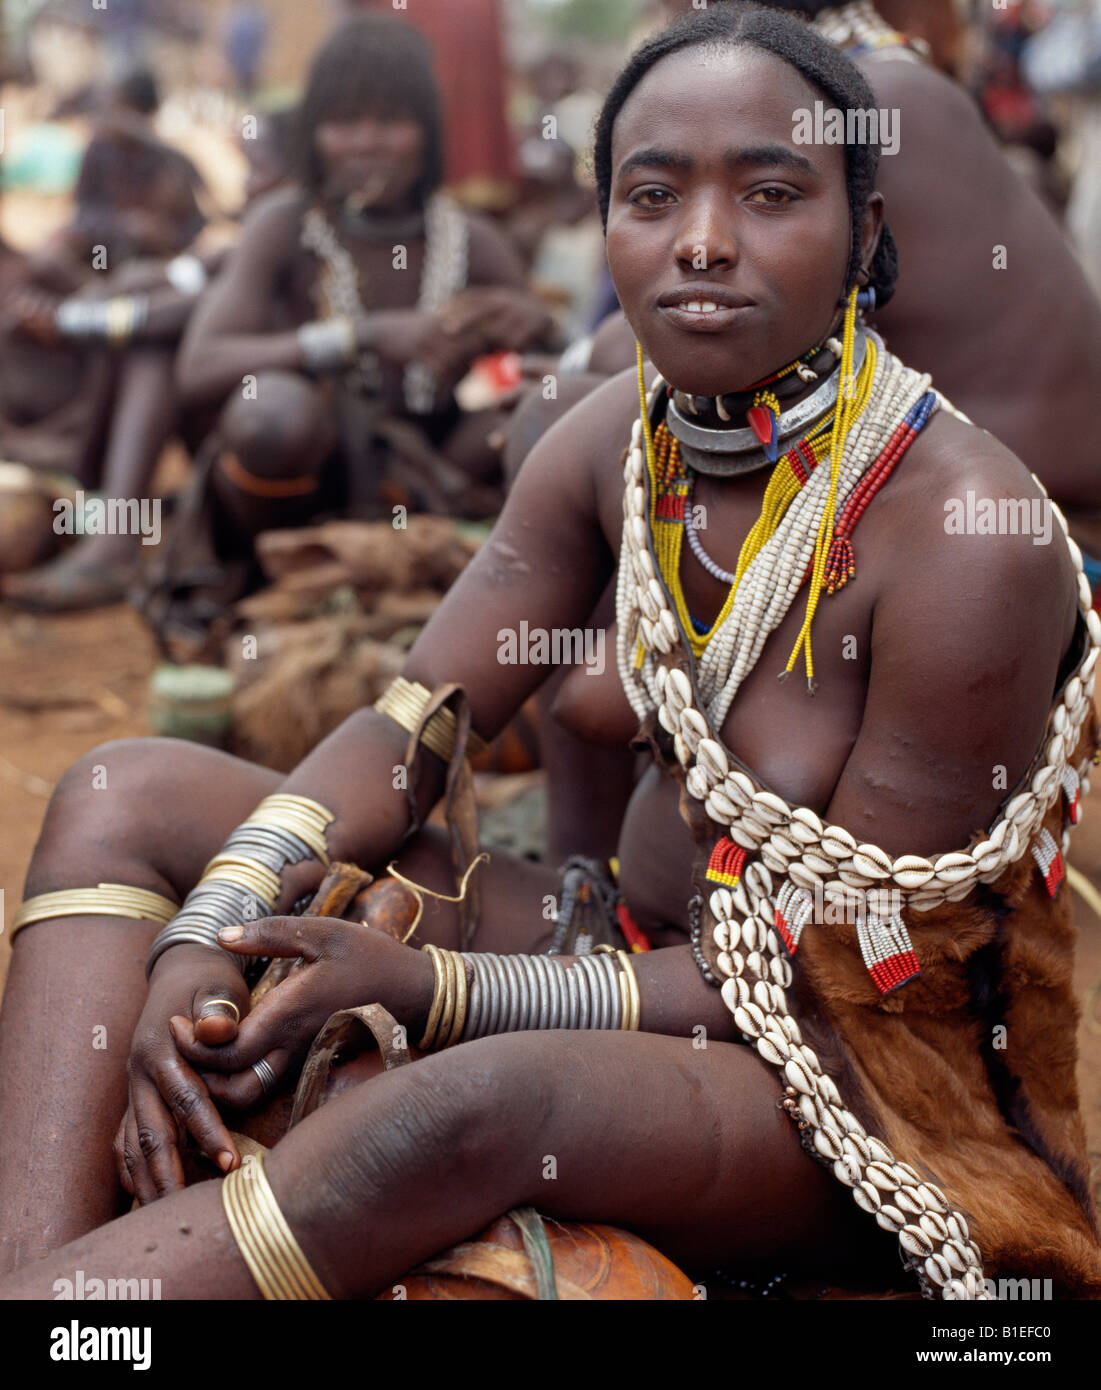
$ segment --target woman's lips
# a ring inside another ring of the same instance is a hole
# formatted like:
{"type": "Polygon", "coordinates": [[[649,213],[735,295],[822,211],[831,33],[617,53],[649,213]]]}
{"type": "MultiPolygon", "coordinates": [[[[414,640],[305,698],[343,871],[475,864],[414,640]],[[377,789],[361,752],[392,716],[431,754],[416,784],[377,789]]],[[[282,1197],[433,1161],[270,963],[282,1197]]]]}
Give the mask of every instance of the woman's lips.
{"type": "Polygon", "coordinates": [[[701,299],[681,303],[658,306],[660,312],[674,326],[684,331],[700,333],[720,333],[738,324],[754,306],[746,305],[733,307],[721,305],[712,300],[701,299]]]}

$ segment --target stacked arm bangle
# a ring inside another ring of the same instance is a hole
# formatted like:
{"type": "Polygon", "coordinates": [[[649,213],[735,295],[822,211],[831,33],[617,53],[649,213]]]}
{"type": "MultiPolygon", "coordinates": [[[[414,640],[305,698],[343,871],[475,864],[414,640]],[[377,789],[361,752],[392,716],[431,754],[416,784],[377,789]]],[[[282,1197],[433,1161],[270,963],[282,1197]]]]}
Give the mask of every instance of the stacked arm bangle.
{"type": "Polygon", "coordinates": [[[55,325],[59,336],[75,341],[107,341],[117,347],[131,340],[144,326],[149,314],[149,297],[143,294],[100,300],[67,299],[58,306],[55,316],[55,325]]]}
{"type": "MultiPolygon", "coordinates": [[[[154,942],[146,964],[147,977],[162,953],[176,944],[187,943],[221,949],[217,938],[221,928],[273,914],[282,890],[282,875],[287,866],[314,859],[328,867],[327,828],[336,819],[325,807],[305,797],[279,793],[264,799],[248,819],[234,830],[220,852],[208,863],[200,880],[154,942]]],[[[244,974],[251,963],[249,957],[233,956],[244,974]]]]}
{"type": "Polygon", "coordinates": [[[303,368],[314,376],[346,370],[357,356],[357,340],[354,322],[346,316],[306,322],[297,329],[297,337],[303,368]]]}
{"type": "Polygon", "coordinates": [[[435,969],[435,988],[425,1033],[419,1045],[422,1050],[438,1050],[455,1043],[506,1032],[557,1029],[614,1029],[638,1031],[640,1022],[640,995],[632,961],[625,951],[601,951],[569,961],[546,955],[501,956],[487,953],[460,954],[428,945],[423,948],[432,958],[435,969]]]}
{"type": "Polygon", "coordinates": [[[209,275],[201,260],[196,256],[188,254],[180,254],[165,265],[165,277],[168,282],[178,293],[188,296],[196,296],[201,293],[208,283],[209,275]]]}

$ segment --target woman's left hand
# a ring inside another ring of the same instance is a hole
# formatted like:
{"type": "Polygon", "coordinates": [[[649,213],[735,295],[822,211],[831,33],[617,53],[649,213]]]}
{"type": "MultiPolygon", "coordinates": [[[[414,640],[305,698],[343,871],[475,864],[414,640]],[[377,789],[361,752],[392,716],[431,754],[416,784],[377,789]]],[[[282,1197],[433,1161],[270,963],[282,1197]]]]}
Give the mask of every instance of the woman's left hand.
{"type": "Polygon", "coordinates": [[[444,334],[454,337],[476,331],[482,334],[487,351],[521,351],[547,339],[553,333],[554,321],[547,307],[531,293],[502,286],[470,288],[459,293],[439,312],[444,334]]]}
{"type": "Polygon", "coordinates": [[[334,918],[275,917],[249,922],[219,934],[219,945],[238,954],[277,958],[302,958],[302,965],[276,987],[242,1020],[236,1038],[221,1046],[207,1046],[197,1042],[191,1021],[175,1016],[170,1025],[180,1054],[202,1073],[212,1098],[237,1108],[250,1108],[263,1099],[266,1091],[253,1067],[264,1059],[279,1078],[304,1058],[313,1040],[333,1012],[369,1003],[380,1003],[414,1034],[425,1025],[433,996],[435,973],[430,957],[374,928],[334,918]]]}

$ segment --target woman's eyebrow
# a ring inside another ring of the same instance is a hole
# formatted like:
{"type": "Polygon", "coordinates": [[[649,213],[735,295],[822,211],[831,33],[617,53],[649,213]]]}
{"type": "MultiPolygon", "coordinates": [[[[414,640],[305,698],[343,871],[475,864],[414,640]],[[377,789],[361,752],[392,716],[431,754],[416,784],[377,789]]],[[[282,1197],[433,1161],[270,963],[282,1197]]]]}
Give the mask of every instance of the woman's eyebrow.
{"type": "Polygon", "coordinates": [[[693,167],[695,160],[689,155],[657,147],[650,147],[636,151],[623,160],[618,170],[617,177],[624,177],[640,167],[654,167],[687,171],[693,167]]]}
{"type": "Polygon", "coordinates": [[[796,172],[815,174],[819,171],[811,160],[783,145],[774,144],[727,151],[724,161],[729,170],[736,171],[748,166],[784,166],[796,172]]]}
{"type": "MultiPolygon", "coordinates": [[[[747,167],[784,167],[803,174],[817,174],[818,170],[811,160],[779,143],[728,150],[723,159],[728,170],[735,172],[747,167]]],[[[619,167],[617,177],[622,178],[640,168],[661,168],[690,173],[696,162],[691,155],[657,147],[648,147],[634,152],[625,158],[619,167]]]]}

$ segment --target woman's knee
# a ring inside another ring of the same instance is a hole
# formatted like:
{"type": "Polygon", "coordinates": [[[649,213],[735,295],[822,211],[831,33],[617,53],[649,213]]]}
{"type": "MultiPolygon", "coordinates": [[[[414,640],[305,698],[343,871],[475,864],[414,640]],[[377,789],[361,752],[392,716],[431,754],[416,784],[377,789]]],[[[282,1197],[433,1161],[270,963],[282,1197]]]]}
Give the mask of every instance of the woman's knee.
{"type": "Polygon", "coordinates": [[[201,833],[194,849],[199,858],[214,851],[205,841],[219,820],[239,799],[244,814],[266,794],[262,784],[279,779],[217,750],[177,739],[151,737],[121,739],[98,745],[69,768],[55,788],[28,876],[27,895],[60,887],[55,853],[64,849],[66,871],[120,873],[123,860],[155,870],[171,884],[193,872],[194,864],[182,864],[181,849],[190,847],[189,822],[201,833]],[[81,863],[91,855],[96,865],[81,863]],[[101,858],[105,852],[111,855],[109,864],[101,858]]]}
{"type": "Polygon", "coordinates": [[[65,772],[56,788],[49,808],[94,802],[101,812],[105,809],[146,811],[152,806],[163,806],[196,792],[209,778],[218,760],[228,756],[196,744],[177,739],[157,737],[134,737],[104,742],[84,755],[65,772]]]}
{"type": "Polygon", "coordinates": [[[222,410],[217,431],[224,454],[230,455],[251,474],[270,478],[318,471],[335,441],[331,419],[320,389],[302,376],[289,372],[267,372],[258,374],[248,390],[233,396],[222,410]]]}

